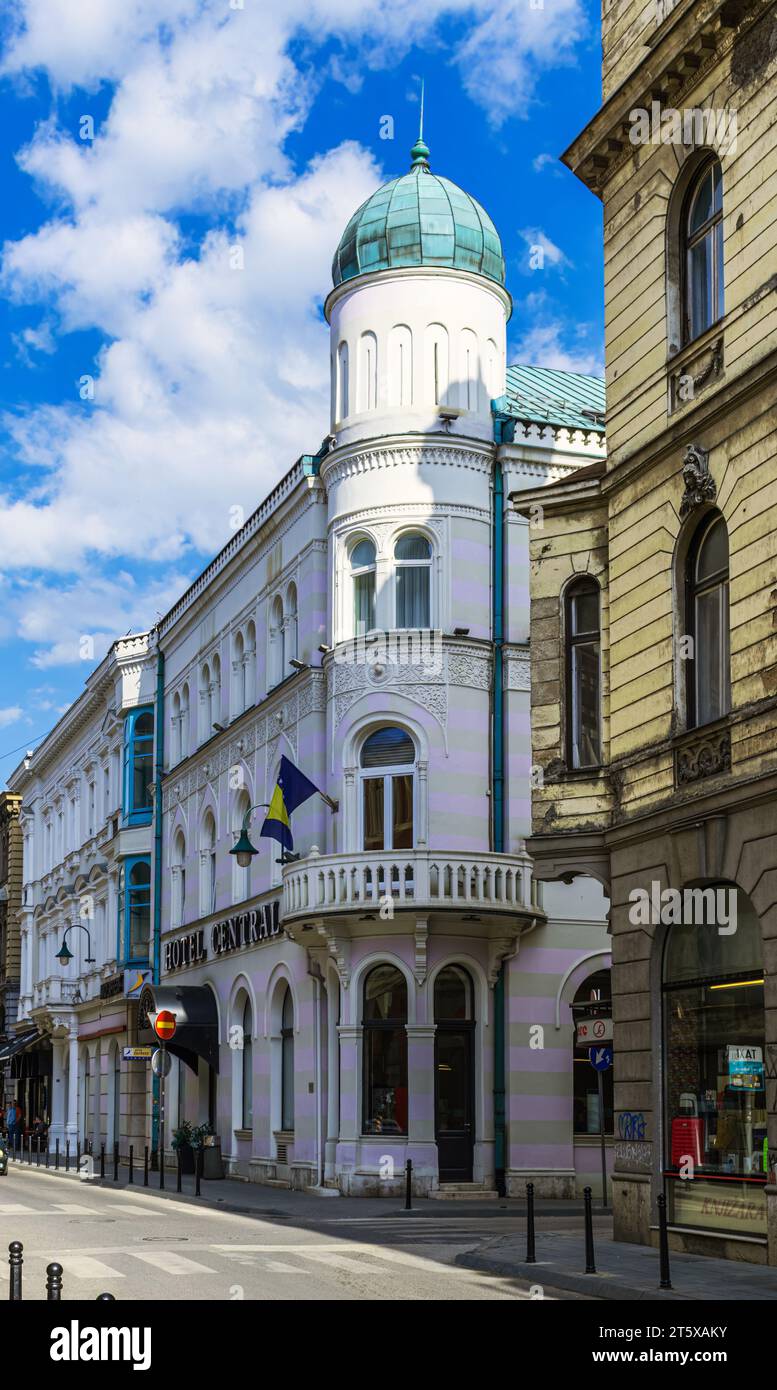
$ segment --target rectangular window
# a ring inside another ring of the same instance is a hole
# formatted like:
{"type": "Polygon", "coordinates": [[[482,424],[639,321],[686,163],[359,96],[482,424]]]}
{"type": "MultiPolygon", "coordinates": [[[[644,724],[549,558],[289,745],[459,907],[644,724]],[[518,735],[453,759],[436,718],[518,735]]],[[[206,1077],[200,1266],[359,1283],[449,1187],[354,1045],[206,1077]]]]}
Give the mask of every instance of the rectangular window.
{"type": "Polygon", "coordinates": [[[413,774],[397,775],[391,778],[392,794],[392,846],[393,850],[413,849],[413,774]]]}
{"type": "Polygon", "coordinates": [[[393,1027],[364,1027],[365,1081],[363,1132],[369,1134],[406,1134],[408,1109],[407,1052],[407,1033],[404,1025],[399,1024],[393,1027]]]}
{"type": "Polygon", "coordinates": [[[373,571],[359,575],[355,575],[353,579],[354,591],[354,628],[357,637],[375,629],[375,573],[373,571]]]}
{"type": "Polygon", "coordinates": [[[596,765],[600,762],[599,741],[599,642],[574,645],[573,651],[572,691],[573,711],[573,743],[574,765],[578,767],[596,765]]]}
{"type": "Polygon", "coordinates": [[[124,941],[126,945],[125,960],[133,962],[148,961],[149,955],[151,916],[151,887],[150,860],[145,857],[127,860],[124,867],[124,941]]]}
{"type": "Polygon", "coordinates": [[[149,823],[152,815],[152,802],[154,718],[150,708],[131,712],[126,718],[124,729],[124,818],[128,823],[149,823]]]}
{"type": "Polygon", "coordinates": [[[397,607],[396,622],[399,629],[428,628],[430,621],[430,565],[424,566],[398,566],[396,572],[396,603],[397,607]]]}
{"type": "Polygon", "coordinates": [[[364,791],[364,849],[382,851],[384,847],[384,778],[366,778],[363,783],[364,791]]]}

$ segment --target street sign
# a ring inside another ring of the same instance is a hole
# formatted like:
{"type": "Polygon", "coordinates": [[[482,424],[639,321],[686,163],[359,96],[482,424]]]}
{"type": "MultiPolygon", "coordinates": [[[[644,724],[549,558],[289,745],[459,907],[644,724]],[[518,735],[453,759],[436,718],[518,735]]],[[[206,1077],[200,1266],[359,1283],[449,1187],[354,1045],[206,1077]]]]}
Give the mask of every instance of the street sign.
{"type": "Polygon", "coordinates": [[[128,1046],[123,1048],[123,1061],[141,1061],[145,1062],[150,1060],[154,1049],[150,1046],[128,1046]]]}
{"type": "Polygon", "coordinates": [[[584,1045],[613,1041],[613,1023],[612,1018],[588,1018],[577,1022],[577,1045],[584,1045]]]}
{"type": "Polygon", "coordinates": [[[163,1010],[158,1013],[154,1022],[154,1030],[162,1042],[170,1041],[174,1036],[176,1029],[176,1018],[174,1014],[167,1010],[163,1010]]]}
{"type": "Polygon", "coordinates": [[[589,1060],[591,1064],[597,1072],[603,1072],[607,1070],[612,1066],[613,1058],[613,1053],[611,1048],[607,1047],[597,1047],[591,1046],[589,1049],[589,1060]]]}
{"type": "Polygon", "coordinates": [[[124,970],[123,979],[123,993],[125,998],[137,1000],[146,984],[150,984],[152,980],[152,973],[150,969],[143,969],[133,968],[124,970]]]}
{"type": "Polygon", "coordinates": [[[151,1060],[151,1068],[155,1075],[159,1077],[165,1077],[169,1075],[172,1064],[172,1059],[170,1054],[163,1048],[154,1051],[151,1060]]]}

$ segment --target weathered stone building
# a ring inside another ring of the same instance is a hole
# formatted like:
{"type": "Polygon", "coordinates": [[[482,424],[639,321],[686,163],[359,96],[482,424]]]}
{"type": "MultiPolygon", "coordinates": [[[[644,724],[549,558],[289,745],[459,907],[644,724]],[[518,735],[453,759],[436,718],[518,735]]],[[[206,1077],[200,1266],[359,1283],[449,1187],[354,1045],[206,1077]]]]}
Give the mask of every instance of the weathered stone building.
{"type": "Polygon", "coordinates": [[[19,992],[20,962],[20,940],[17,914],[21,901],[22,869],[22,847],[19,817],[20,797],[4,791],[0,795],[0,1046],[14,1037],[13,1027],[16,1020],[19,992]]]}
{"type": "Polygon", "coordinates": [[[534,759],[543,773],[534,795],[532,852],[540,878],[591,874],[610,888],[612,906],[616,1143],[614,1197],[618,1238],[655,1242],[658,1194],[666,1192],[672,1243],[687,1249],[777,1264],[777,1083],[777,708],[777,410],[777,126],[777,21],[774,4],[680,3],[671,8],[635,0],[603,7],[604,103],[564,159],[604,204],[608,458],[514,502],[532,524],[532,710],[534,759]],[[666,890],[719,889],[678,899],[666,890]]]}

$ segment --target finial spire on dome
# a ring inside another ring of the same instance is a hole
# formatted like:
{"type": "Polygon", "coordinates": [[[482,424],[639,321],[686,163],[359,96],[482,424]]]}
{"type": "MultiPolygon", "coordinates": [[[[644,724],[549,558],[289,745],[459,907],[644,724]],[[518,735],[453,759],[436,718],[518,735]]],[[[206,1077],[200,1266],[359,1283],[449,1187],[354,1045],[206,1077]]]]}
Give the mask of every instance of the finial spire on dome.
{"type": "Polygon", "coordinates": [[[425,83],[422,78],[421,89],[419,132],[418,138],[411,150],[411,169],[419,173],[428,171],[430,167],[429,162],[429,149],[423,138],[424,98],[425,83]]]}

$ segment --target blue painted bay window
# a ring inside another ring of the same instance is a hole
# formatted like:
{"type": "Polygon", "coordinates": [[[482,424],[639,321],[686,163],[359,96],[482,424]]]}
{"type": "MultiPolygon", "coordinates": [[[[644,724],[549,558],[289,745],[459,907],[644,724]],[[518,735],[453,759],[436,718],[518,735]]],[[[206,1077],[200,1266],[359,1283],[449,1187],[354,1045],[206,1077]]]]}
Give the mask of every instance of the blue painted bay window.
{"type": "Polygon", "coordinates": [[[151,901],[151,873],[149,856],[137,856],[124,861],[121,867],[119,882],[119,926],[118,959],[128,965],[148,963],[150,948],[151,901]]]}
{"type": "Polygon", "coordinates": [[[124,731],[124,795],[123,812],[125,824],[149,824],[152,818],[152,801],[154,718],[151,708],[142,708],[130,712],[125,718],[124,731]]]}

